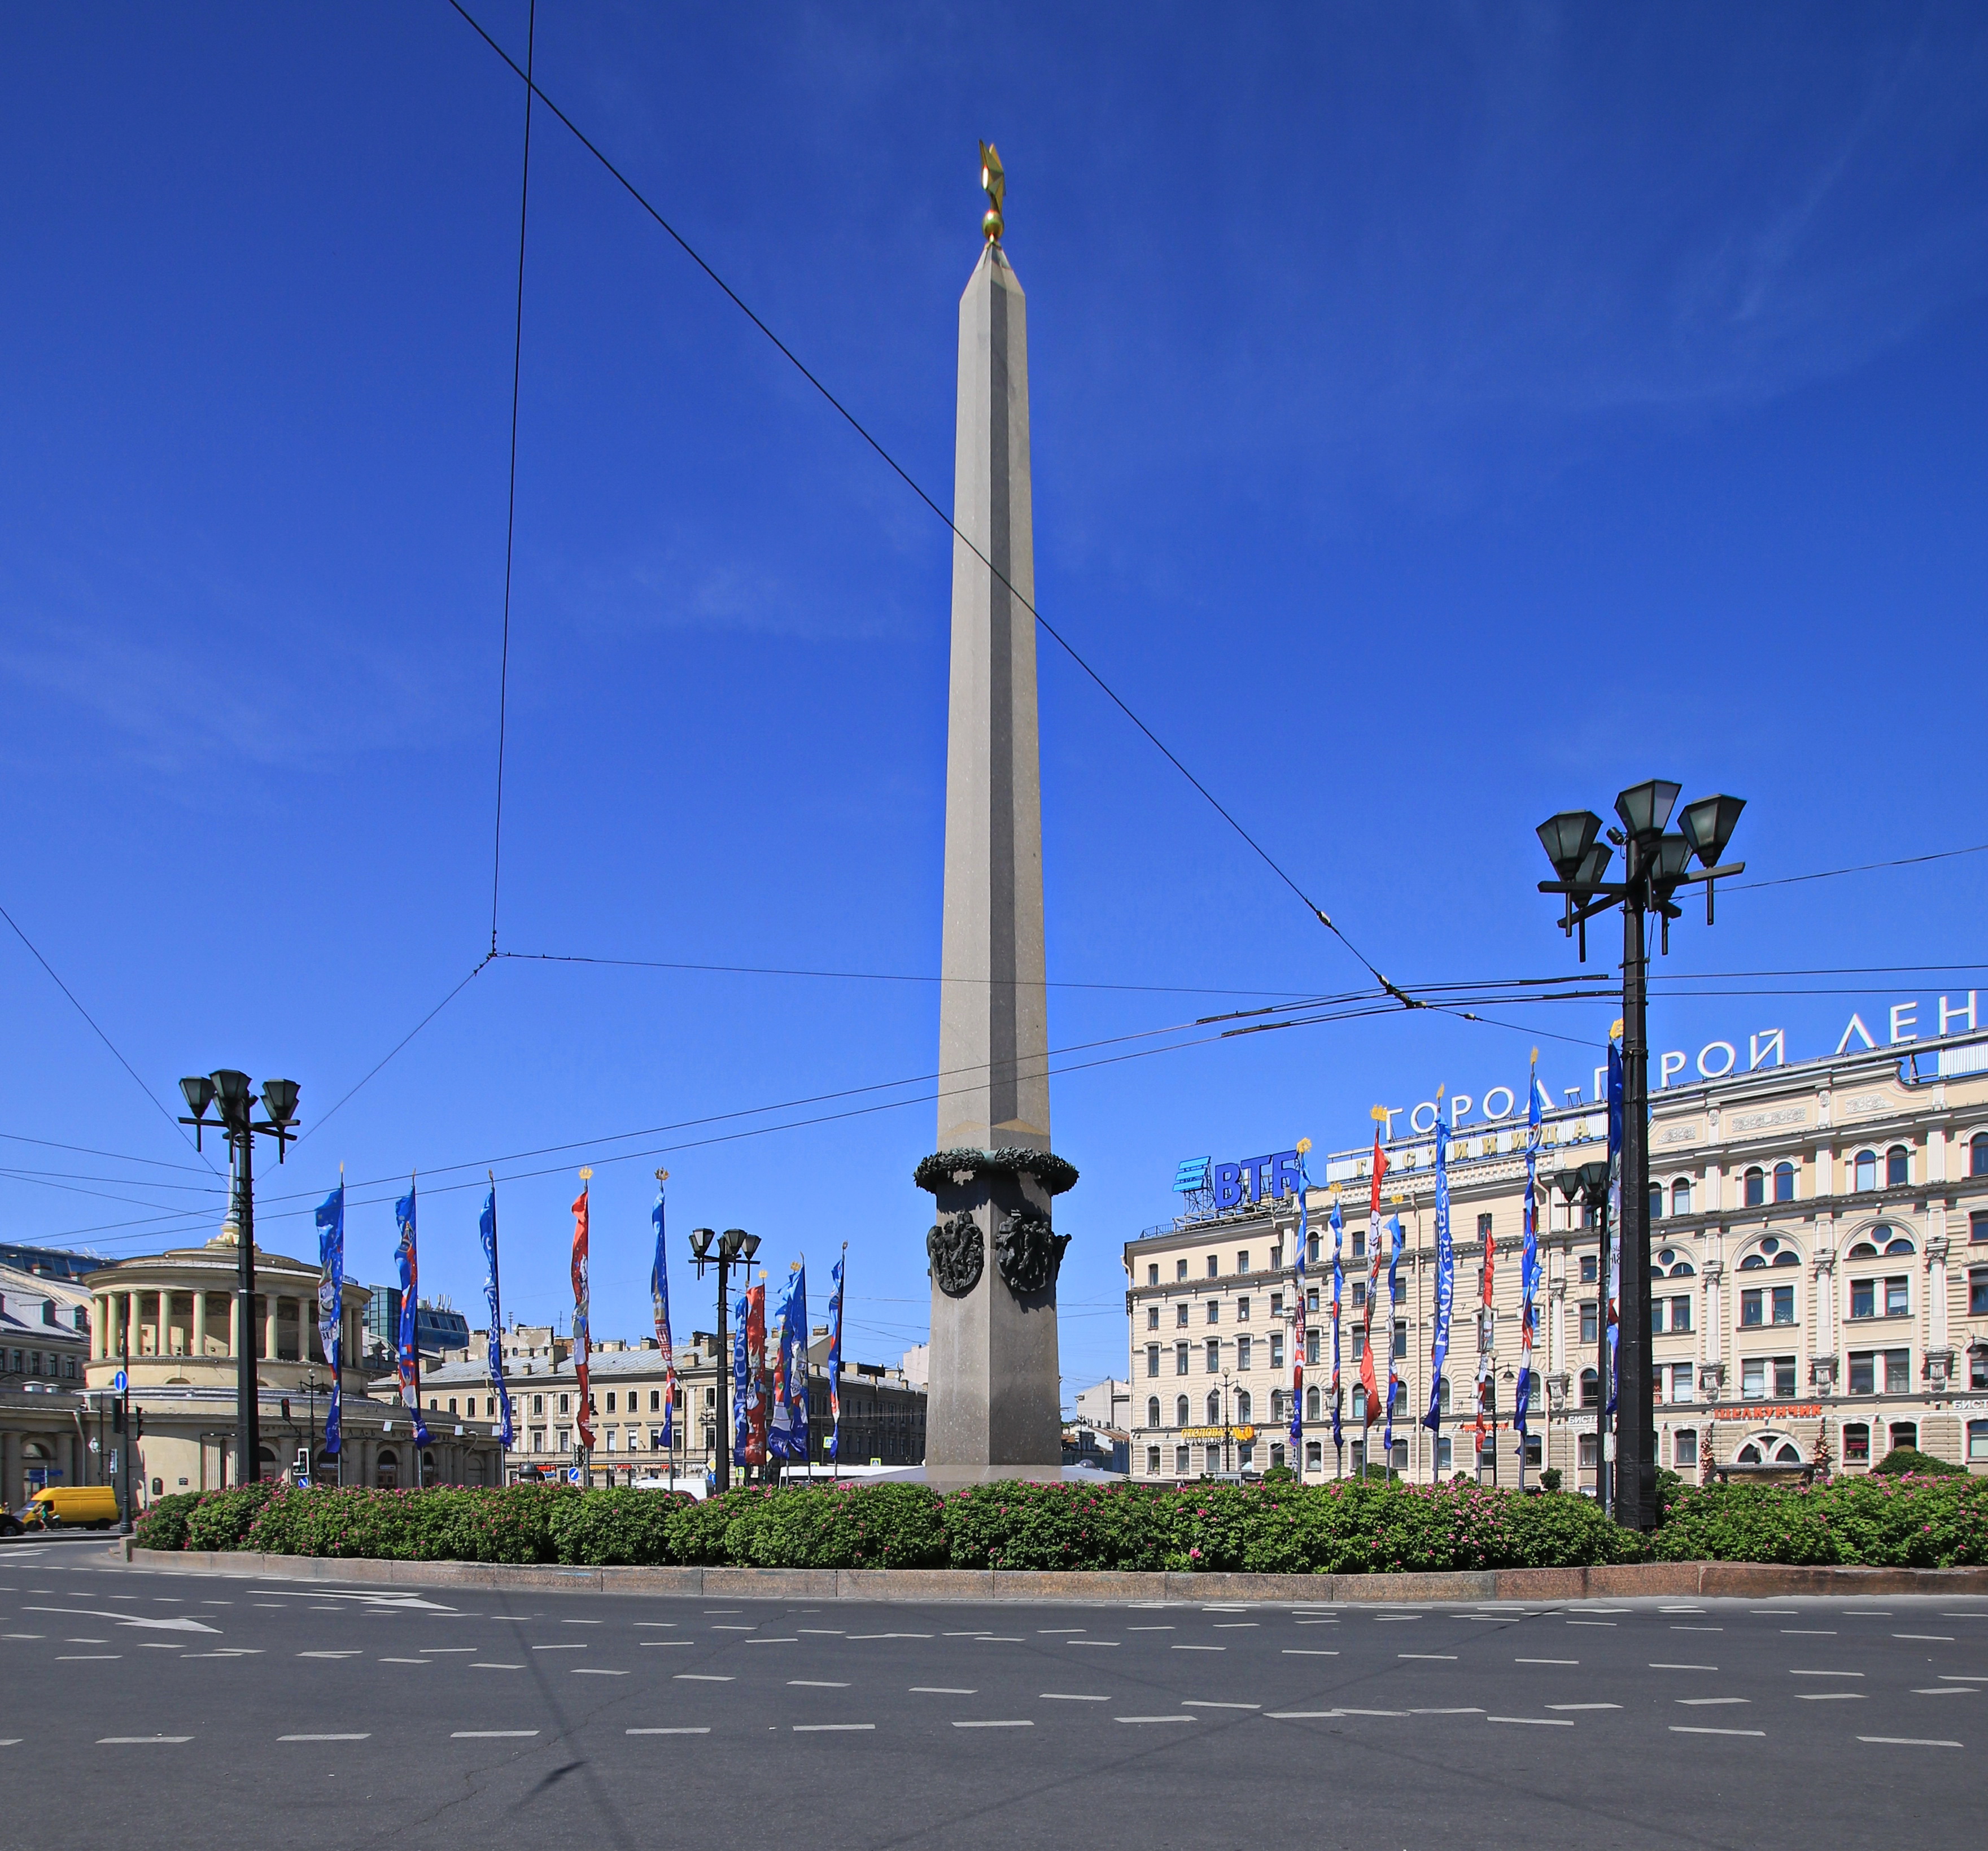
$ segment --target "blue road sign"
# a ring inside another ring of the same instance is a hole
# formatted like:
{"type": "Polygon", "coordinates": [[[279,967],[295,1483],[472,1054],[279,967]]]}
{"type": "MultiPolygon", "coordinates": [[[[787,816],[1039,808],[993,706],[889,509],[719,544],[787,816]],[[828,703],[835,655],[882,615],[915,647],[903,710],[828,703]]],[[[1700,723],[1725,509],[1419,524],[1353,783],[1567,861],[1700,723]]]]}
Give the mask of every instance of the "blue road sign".
{"type": "Polygon", "coordinates": [[[577,1486],[582,1484],[583,1472],[580,1467],[576,1466],[567,1467],[567,1478],[570,1484],[577,1486]]]}
{"type": "Polygon", "coordinates": [[[119,1369],[113,1376],[113,1386],[114,1391],[121,1394],[126,1391],[128,1385],[127,1374],[123,1369],[119,1369]]]}

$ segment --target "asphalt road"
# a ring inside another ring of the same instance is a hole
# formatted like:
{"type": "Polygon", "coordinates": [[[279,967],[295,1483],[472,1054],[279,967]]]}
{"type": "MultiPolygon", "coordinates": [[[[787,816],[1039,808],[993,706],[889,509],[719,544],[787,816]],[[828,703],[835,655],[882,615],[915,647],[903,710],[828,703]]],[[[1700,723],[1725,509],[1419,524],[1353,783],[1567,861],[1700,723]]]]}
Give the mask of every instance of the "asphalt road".
{"type": "Polygon", "coordinates": [[[132,1569],[106,1562],[100,1538],[0,1545],[0,1759],[9,1800],[0,1844],[125,1848],[219,1842],[347,1847],[390,1839],[434,1846],[898,1847],[1347,1846],[1374,1851],[1488,1846],[1933,1846],[1970,1835],[1988,1792],[1988,1599],[1592,1602],[1562,1606],[1200,1604],[873,1605],[363,1589],[132,1569]]]}

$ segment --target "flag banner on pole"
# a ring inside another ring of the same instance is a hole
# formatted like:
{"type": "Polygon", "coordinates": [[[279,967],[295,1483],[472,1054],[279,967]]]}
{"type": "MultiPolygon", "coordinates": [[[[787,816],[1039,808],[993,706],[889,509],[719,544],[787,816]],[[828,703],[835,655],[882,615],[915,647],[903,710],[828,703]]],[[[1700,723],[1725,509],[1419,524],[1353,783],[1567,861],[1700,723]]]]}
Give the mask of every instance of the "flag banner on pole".
{"type": "Polygon", "coordinates": [[[733,1387],[733,1464],[742,1467],[746,1464],[749,1434],[748,1407],[749,1386],[747,1323],[749,1298],[742,1293],[733,1306],[734,1327],[732,1365],[733,1387]]]}
{"type": "Polygon", "coordinates": [[[791,1457],[805,1462],[810,1454],[807,1393],[808,1381],[809,1313],[804,1258],[796,1264],[789,1286],[786,1325],[787,1359],[785,1376],[789,1407],[789,1440],[791,1457]]]}
{"type": "Polygon", "coordinates": [[[577,1427],[581,1447],[590,1452],[594,1440],[590,1403],[590,1294],[589,1274],[590,1210],[588,1184],[583,1180],[582,1191],[572,1206],[574,1221],[570,1274],[574,1299],[573,1326],[573,1353],[577,1381],[577,1427]]]}
{"type": "Polygon", "coordinates": [[[1331,1367],[1332,1432],[1336,1450],[1344,1443],[1341,1413],[1341,1308],[1344,1291],[1343,1242],[1344,1227],[1342,1206],[1336,1194],[1333,1200],[1329,1223],[1334,1240],[1330,1310],[1331,1327],[1331,1367]]]}
{"type": "MultiPolygon", "coordinates": [[[[409,1193],[397,1200],[395,1212],[399,1230],[397,1257],[402,1305],[397,1335],[397,1366],[401,1401],[411,1418],[414,1444],[418,1450],[431,1443],[420,1406],[419,1353],[418,1342],[418,1268],[416,1232],[416,1188],[411,1178],[409,1193]]],[[[417,1457],[414,1477],[416,1487],[421,1484],[420,1463],[417,1457]]]]}
{"type": "Polygon", "coordinates": [[[784,1460],[790,1457],[789,1448],[790,1412],[787,1394],[786,1375],[789,1353],[787,1335],[788,1299],[791,1291],[791,1273],[769,1324],[768,1410],[769,1457],[784,1460]]]}
{"type": "Polygon", "coordinates": [[[766,1286],[763,1282],[751,1286],[746,1294],[746,1306],[747,1431],[746,1464],[764,1467],[769,1457],[769,1410],[767,1403],[766,1286]]]}
{"type": "Polygon", "coordinates": [[[829,1304],[830,1340],[827,1366],[830,1430],[826,1449],[828,1458],[839,1460],[839,1386],[841,1362],[841,1344],[846,1248],[831,1270],[832,1291],[829,1304]]]}
{"type": "Polygon", "coordinates": [[[1434,1217],[1436,1254],[1430,1399],[1422,1423],[1433,1432],[1439,1432],[1442,1425],[1441,1398],[1452,1323],[1455,1285],[1455,1255],[1447,1162],[1448,1131],[1439,1106],[1435,1127],[1434,1217]]]}
{"type": "Polygon", "coordinates": [[[1608,1051],[1608,1190],[1607,1213],[1611,1237],[1606,1323],[1610,1372],[1604,1416],[1613,1416],[1618,1409],[1617,1354],[1619,1338],[1622,1195],[1621,1156],[1623,1138],[1623,1071],[1621,1045],[1611,1039],[1608,1051]]]}
{"type": "Polygon", "coordinates": [[[665,1206],[663,1181],[659,1175],[657,1197],[651,1214],[656,1235],[651,1284],[656,1337],[665,1379],[662,1441],[666,1449],[674,1449],[674,1409],[678,1388],[671,1328],[665,1236],[665,1206]]]}
{"type": "Polygon", "coordinates": [[[345,1186],[342,1173],[340,1185],[316,1210],[316,1223],[320,1230],[320,1278],[318,1293],[320,1340],[330,1372],[330,1397],[324,1433],[323,1450],[336,1458],[340,1451],[342,1401],[341,1388],[345,1186]]]}
{"type": "Polygon", "coordinates": [[[1308,1225],[1308,1194],[1310,1186],[1305,1162],[1310,1141],[1305,1138],[1297,1145],[1299,1179],[1298,1193],[1299,1218],[1296,1235],[1295,1304],[1293,1325],[1293,1382],[1289,1435],[1293,1451],[1296,1469],[1302,1470],[1303,1403],[1304,1388],[1304,1354],[1308,1329],[1306,1298],[1308,1225]]]}
{"type": "Polygon", "coordinates": [[[1365,1288],[1360,1359],[1360,1382],[1364,1391],[1363,1433],[1377,1419],[1379,1389],[1374,1361],[1371,1329],[1380,1274],[1382,1226],[1380,1216],[1381,1183],[1388,1166],[1378,1129],[1374,1140],[1370,1193],[1370,1216],[1366,1236],[1368,1249],[1368,1274],[1365,1288]]]}
{"type": "Polygon", "coordinates": [[[1529,1080],[1530,1101],[1526,1149],[1526,1180],[1523,1219],[1520,1358],[1513,1419],[1523,1465],[1533,1391],[1532,1362],[1537,1315],[1537,1292],[1542,1270],[1538,1254],[1536,1190],[1537,1159],[1541,1122],[1535,1051],[1529,1080]]]}
{"type": "Polygon", "coordinates": [[[1484,1442],[1487,1430],[1487,1406],[1491,1378],[1492,1355],[1487,1348],[1480,1354],[1473,1386],[1473,1431],[1479,1462],[1483,1459],[1484,1442]]]}
{"type": "Polygon", "coordinates": [[[1397,1367],[1394,1333],[1399,1286],[1399,1267],[1404,1243],[1404,1233],[1398,1216],[1390,1216],[1388,1225],[1391,1243],[1388,1266],[1388,1318],[1385,1336],[1388,1349],[1386,1423],[1384,1435],[1384,1464],[1392,1467],[1394,1419],[1397,1400],[1403,1388],[1397,1367]]]}
{"type": "Polygon", "coordinates": [[[503,1374],[496,1208],[493,1181],[479,1220],[479,1230],[486,1266],[485,1292],[488,1311],[488,1362],[492,1383],[495,1389],[501,1419],[498,1431],[502,1447],[508,1450],[514,1442],[512,1408],[503,1374]]]}

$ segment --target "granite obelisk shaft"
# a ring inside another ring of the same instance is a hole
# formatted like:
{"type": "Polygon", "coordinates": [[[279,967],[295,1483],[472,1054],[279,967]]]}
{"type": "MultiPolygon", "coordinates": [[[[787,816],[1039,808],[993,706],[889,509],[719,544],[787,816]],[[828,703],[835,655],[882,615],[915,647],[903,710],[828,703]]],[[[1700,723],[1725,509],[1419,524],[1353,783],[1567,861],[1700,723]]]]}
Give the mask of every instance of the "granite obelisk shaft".
{"type": "MultiPolygon", "coordinates": [[[[960,304],[953,559],[938,1145],[939,1152],[1048,1153],[1050,1139],[1029,419],[1025,297],[997,240],[989,240],[960,304]]],[[[1054,1267],[1041,1288],[1014,1290],[997,1258],[997,1243],[1013,1218],[1048,1223],[1050,1189],[1011,1161],[935,1189],[941,1216],[973,1219],[985,1243],[985,1264],[972,1288],[955,1294],[934,1279],[926,1463],[928,1479],[943,1484],[1008,1476],[1058,1477],[1061,1453],[1054,1267]]]]}

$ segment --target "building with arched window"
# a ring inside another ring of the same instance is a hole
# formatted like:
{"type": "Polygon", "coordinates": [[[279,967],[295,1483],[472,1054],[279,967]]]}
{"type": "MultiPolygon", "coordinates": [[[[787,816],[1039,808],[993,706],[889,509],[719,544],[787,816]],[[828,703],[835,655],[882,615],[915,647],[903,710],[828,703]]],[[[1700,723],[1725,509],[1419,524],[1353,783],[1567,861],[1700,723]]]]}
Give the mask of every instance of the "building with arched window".
{"type": "MultiPolygon", "coordinates": [[[[1971,1001],[1964,1035],[1786,1065],[1756,1046],[1753,1070],[1665,1086],[1679,1070],[1652,1058],[1650,1189],[1652,1388],[1662,1465],[1692,1477],[1736,1467],[1864,1471],[1902,1443],[1988,1473],[1988,1037],[1976,1031],[1971,1001]]],[[[1310,1155],[1306,1269],[1297,1271],[1298,1203],[1290,1195],[1150,1227],[1125,1246],[1134,1376],[1174,1374],[1230,1378],[1232,1392],[1276,1397],[1305,1366],[1298,1445],[1278,1414],[1243,1469],[1287,1464],[1308,1477],[1357,1474],[1381,1440],[1361,1384],[1361,1349],[1371,1337],[1378,1378],[1391,1348],[1405,1391],[1395,1416],[1397,1465],[1425,1483],[1469,1460],[1479,1357],[1488,1354],[1489,1406],[1502,1482],[1514,1482],[1518,1251],[1523,1220],[1523,1108],[1497,1119],[1459,1120],[1449,1145],[1456,1312],[1445,1374],[1432,1385],[1435,1254],[1433,1145],[1427,1132],[1387,1141],[1387,1210],[1404,1224],[1400,1294],[1391,1307],[1369,1268],[1368,1145],[1310,1155]],[[1339,1444],[1333,1441],[1330,1206],[1336,1190],[1343,1210],[1339,1444]],[[1472,1315],[1486,1240],[1493,1247],[1493,1313],[1480,1323],[1472,1315]],[[1143,1341],[1141,1332],[1195,1327],[1192,1345],[1143,1341]],[[1422,1426],[1434,1390],[1437,1427],[1422,1426]],[[1303,1294],[1304,1341],[1293,1328],[1303,1294]]],[[[1537,1309],[1530,1435],[1570,1487],[1594,1486],[1607,1305],[1594,1217],[1543,1186],[1537,1210],[1543,1284],[1537,1309]]],[[[1540,1180],[1605,1154],[1605,1114],[1591,1099],[1545,1112],[1540,1180]]],[[[1133,1475],[1184,1478],[1215,1467],[1189,1432],[1185,1397],[1172,1428],[1132,1436],[1133,1475]]]]}

